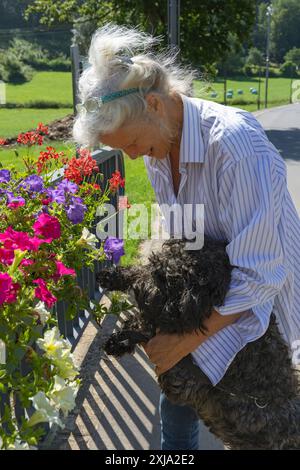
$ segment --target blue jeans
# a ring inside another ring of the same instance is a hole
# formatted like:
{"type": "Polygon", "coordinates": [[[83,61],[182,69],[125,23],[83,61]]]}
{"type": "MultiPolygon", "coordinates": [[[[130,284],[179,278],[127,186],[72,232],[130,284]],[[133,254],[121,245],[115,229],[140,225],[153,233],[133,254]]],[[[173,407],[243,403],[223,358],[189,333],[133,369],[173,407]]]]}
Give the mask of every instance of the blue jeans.
{"type": "Polygon", "coordinates": [[[194,409],[188,406],[174,404],[169,401],[161,391],[159,407],[161,427],[161,450],[199,450],[200,421],[194,409]]]}

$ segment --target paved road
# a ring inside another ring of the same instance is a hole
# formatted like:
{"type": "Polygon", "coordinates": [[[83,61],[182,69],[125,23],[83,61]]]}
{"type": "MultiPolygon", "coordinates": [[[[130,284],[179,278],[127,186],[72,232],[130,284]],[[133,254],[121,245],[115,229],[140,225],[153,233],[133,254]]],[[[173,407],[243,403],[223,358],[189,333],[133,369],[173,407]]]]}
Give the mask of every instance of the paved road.
{"type": "Polygon", "coordinates": [[[300,213],[300,103],[293,104],[255,112],[254,114],[266,131],[268,137],[281,154],[285,160],[287,165],[288,186],[293,199],[299,213],[300,213]]]}

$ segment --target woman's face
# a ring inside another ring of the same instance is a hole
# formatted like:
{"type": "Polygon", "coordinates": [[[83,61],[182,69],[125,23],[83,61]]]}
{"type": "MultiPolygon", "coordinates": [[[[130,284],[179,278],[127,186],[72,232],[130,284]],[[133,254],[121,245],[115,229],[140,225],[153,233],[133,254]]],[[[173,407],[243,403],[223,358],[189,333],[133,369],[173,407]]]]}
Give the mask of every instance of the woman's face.
{"type": "Polygon", "coordinates": [[[100,140],[104,144],[114,148],[121,148],[131,159],[135,159],[140,156],[147,155],[158,159],[162,159],[166,158],[179,134],[181,135],[179,131],[182,121],[182,100],[177,98],[177,100],[172,99],[164,100],[154,93],[150,93],[146,98],[148,108],[144,119],[123,126],[117,130],[110,133],[102,134],[100,140]]]}
{"type": "Polygon", "coordinates": [[[162,133],[161,127],[156,123],[158,122],[138,122],[123,126],[117,130],[111,133],[102,134],[101,139],[100,139],[102,143],[111,147],[122,149],[131,159],[135,159],[140,156],[147,155],[155,158],[162,159],[166,157],[170,150],[171,145],[168,132],[162,133]]]}

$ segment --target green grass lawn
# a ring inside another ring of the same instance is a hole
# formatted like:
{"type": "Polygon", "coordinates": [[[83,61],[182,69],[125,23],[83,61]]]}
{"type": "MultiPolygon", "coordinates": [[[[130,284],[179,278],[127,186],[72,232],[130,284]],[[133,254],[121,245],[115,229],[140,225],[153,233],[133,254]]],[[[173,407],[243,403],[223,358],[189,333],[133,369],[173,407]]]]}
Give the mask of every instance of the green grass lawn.
{"type": "MultiPolygon", "coordinates": [[[[131,160],[128,156],[125,156],[125,176],[126,182],[125,186],[126,190],[126,194],[128,197],[129,203],[134,204],[145,204],[148,210],[149,230],[150,228],[150,210],[151,204],[155,202],[155,196],[154,191],[148,179],[144,163],[143,158],[139,158],[135,160],[131,160]]],[[[122,265],[126,265],[139,262],[137,256],[139,243],[140,245],[141,240],[128,240],[126,238],[124,246],[126,255],[122,257],[122,265]]]]}
{"type": "Polygon", "coordinates": [[[73,112],[73,109],[69,108],[61,108],[59,109],[0,109],[0,138],[13,137],[20,133],[36,127],[39,122],[47,124],[54,120],[65,116],[73,112]]]}
{"type": "MultiPolygon", "coordinates": [[[[236,106],[249,111],[257,111],[257,95],[251,94],[250,87],[258,89],[259,85],[259,81],[257,77],[250,78],[242,77],[239,79],[227,80],[227,90],[230,89],[234,90],[233,99],[227,99],[227,105],[234,105],[234,100],[244,100],[247,102],[251,101],[251,104],[236,104],[236,106]],[[238,88],[244,91],[243,95],[238,95],[237,92],[238,88]]],[[[268,88],[268,107],[278,106],[289,103],[290,95],[290,88],[291,80],[288,78],[270,78],[268,88]]],[[[206,83],[199,81],[195,81],[194,88],[195,96],[205,99],[218,102],[224,102],[224,86],[223,81],[219,80],[208,85],[212,86],[210,91],[205,91],[206,83]],[[211,97],[211,91],[216,91],[219,95],[215,98],[211,97]]],[[[264,109],[265,89],[265,80],[261,78],[261,91],[260,93],[261,109],[264,109]]]]}
{"type": "Polygon", "coordinates": [[[8,83],[6,86],[6,102],[26,103],[33,101],[49,101],[63,103],[68,107],[71,107],[73,102],[72,93],[72,76],[70,72],[36,72],[33,78],[30,82],[23,84],[12,84],[8,83]]]}

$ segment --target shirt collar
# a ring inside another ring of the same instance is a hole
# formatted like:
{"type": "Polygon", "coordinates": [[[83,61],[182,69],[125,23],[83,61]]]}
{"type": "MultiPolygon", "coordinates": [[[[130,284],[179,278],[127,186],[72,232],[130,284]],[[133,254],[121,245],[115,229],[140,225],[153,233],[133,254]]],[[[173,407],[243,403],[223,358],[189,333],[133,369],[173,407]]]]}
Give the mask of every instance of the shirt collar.
{"type": "MultiPolygon", "coordinates": [[[[202,100],[188,97],[181,94],[181,97],[183,101],[183,124],[180,148],[180,164],[193,163],[203,163],[205,154],[204,149],[204,143],[201,128],[201,122],[202,100]]],[[[158,159],[149,157],[150,165],[155,167],[158,162],[158,159]]]]}

